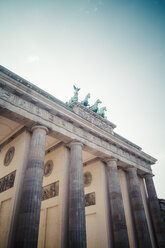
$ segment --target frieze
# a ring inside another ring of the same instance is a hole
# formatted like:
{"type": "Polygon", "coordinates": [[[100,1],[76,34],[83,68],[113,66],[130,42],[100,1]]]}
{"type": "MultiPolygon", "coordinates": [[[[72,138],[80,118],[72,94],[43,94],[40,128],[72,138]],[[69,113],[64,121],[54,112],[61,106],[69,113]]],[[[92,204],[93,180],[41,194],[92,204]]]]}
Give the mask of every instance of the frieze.
{"type": "MultiPolygon", "coordinates": [[[[129,160],[131,162],[129,157],[129,153],[124,151],[122,156],[118,153],[117,149],[113,144],[106,140],[102,140],[105,138],[97,134],[97,139],[94,140],[93,138],[95,135],[90,134],[88,131],[84,130],[82,131],[84,132],[80,132],[81,129],[76,127],[72,124],[65,120],[63,120],[63,126],[61,122],[62,120],[60,117],[56,116],[44,109],[38,107],[32,103],[22,99],[22,102],[20,101],[21,97],[11,94],[13,93],[9,93],[3,89],[1,89],[0,94],[0,98],[4,99],[6,101],[10,102],[11,104],[26,110],[27,111],[32,114],[37,115],[50,122],[51,122],[57,126],[66,130],[73,133],[81,138],[84,138],[90,142],[92,142],[99,146],[100,146],[105,149],[115,153],[120,156],[127,159],[129,164],[129,160]]],[[[103,119],[102,117],[98,116],[97,118],[95,117],[96,114],[92,111],[92,115],[88,113],[90,115],[87,117],[94,116],[92,118],[95,118],[97,119],[102,122],[103,121],[99,119],[103,119]]],[[[132,161],[133,163],[137,164],[136,155],[134,155],[132,161]]],[[[143,167],[150,169],[146,161],[144,164],[143,162],[143,167]]],[[[155,160],[151,157],[147,155],[152,161],[154,161],[155,160]]],[[[91,111],[85,107],[81,106],[87,110],[85,111],[91,111]]],[[[103,120],[106,125],[107,120],[103,120]]],[[[113,129],[110,125],[109,127],[112,131],[113,129]]],[[[81,105],[80,102],[79,105],[81,105]]],[[[140,156],[140,154],[137,155],[140,156]]],[[[82,110],[81,113],[83,112],[82,110]]]]}
{"type": "Polygon", "coordinates": [[[73,102],[70,106],[72,107],[74,112],[84,119],[85,119],[94,125],[95,125],[111,134],[113,134],[113,129],[117,126],[115,125],[109,121],[105,119],[104,119],[94,112],[86,107],[85,107],[81,104],[77,102],[73,102]]]}
{"type": "Polygon", "coordinates": [[[8,101],[17,106],[23,109],[29,111],[29,109],[31,113],[37,115],[37,116],[41,116],[48,120],[52,122],[54,121],[54,115],[53,115],[47,111],[43,109],[42,109],[35,105],[17,96],[12,94],[13,93],[8,93],[6,90],[2,89],[0,91],[0,98],[1,98],[8,101]]]}
{"type": "Polygon", "coordinates": [[[45,185],[42,189],[42,201],[46,200],[48,199],[59,195],[59,181],[55,182],[46,186],[45,185]]]}
{"type": "Polygon", "coordinates": [[[1,89],[0,92],[0,96],[2,99],[9,100],[10,99],[11,101],[14,97],[14,95],[9,92],[4,90],[5,89],[1,89]],[[11,98],[12,98],[12,99],[11,100],[11,98]]]}
{"type": "Polygon", "coordinates": [[[13,172],[0,179],[0,193],[1,193],[13,187],[14,185],[15,178],[16,172],[16,171],[13,172]]]}
{"type": "Polygon", "coordinates": [[[85,195],[85,207],[92,206],[90,205],[95,205],[96,203],[95,192],[91,192],[93,193],[89,193],[85,195]]]}

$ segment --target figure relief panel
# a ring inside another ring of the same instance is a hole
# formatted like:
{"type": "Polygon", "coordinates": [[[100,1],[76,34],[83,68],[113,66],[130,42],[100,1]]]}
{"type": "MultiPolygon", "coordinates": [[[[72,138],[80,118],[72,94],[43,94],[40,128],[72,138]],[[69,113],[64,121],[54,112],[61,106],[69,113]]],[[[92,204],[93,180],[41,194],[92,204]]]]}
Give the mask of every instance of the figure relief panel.
{"type": "Polygon", "coordinates": [[[93,193],[89,193],[85,195],[85,207],[91,206],[92,205],[96,205],[96,201],[95,192],[91,192],[93,193]]]}
{"type": "Polygon", "coordinates": [[[85,172],[83,176],[84,176],[84,186],[87,187],[91,185],[92,180],[92,176],[91,172],[87,171],[88,172],[85,172]]]}
{"type": "Polygon", "coordinates": [[[42,201],[46,200],[48,199],[59,195],[59,181],[57,181],[53,183],[43,187],[42,192],[42,201]]]}
{"type": "Polygon", "coordinates": [[[51,174],[53,169],[54,165],[52,160],[48,160],[45,165],[44,168],[44,176],[47,177],[51,174]]]}
{"type": "Polygon", "coordinates": [[[14,147],[10,147],[6,153],[4,160],[4,166],[8,166],[12,160],[14,156],[15,150],[15,148],[14,147]]]}
{"type": "Polygon", "coordinates": [[[13,172],[0,179],[0,193],[5,191],[13,187],[14,185],[15,178],[16,172],[16,171],[13,172]]]}

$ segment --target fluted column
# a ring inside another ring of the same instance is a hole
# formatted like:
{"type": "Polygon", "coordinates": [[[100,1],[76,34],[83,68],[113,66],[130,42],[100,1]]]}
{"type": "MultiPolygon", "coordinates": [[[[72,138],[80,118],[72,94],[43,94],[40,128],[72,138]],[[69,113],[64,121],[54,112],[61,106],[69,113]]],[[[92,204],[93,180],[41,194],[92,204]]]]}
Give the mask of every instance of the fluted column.
{"type": "Polygon", "coordinates": [[[16,234],[14,242],[14,248],[37,248],[38,236],[39,227],[40,211],[41,204],[42,184],[43,178],[44,162],[45,152],[46,134],[48,130],[45,126],[34,126],[32,129],[32,135],[30,149],[28,156],[29,156],[28,160],[27,167],[24,178],[24,182],[22,192],[21,200],[21,204],[19,210],[17,223],[16,230],[16,234]]]}
{"type": "Polygon", "coordinates": [[[82,148],[83,144],[78,141],[74,141],[70,143],[71,154],[70,155],[70,165],[69,196],[69,247],[72,248],[86,248],[86,230],[85,215],[85,211],[84,190],[83,170],[82,153],[82,148]]]}
{"type": "Polygon", "coordinates": [[[161,211],[160,206],[158,201],[156,192],[152,176],[154,175],[150,174],[146,174],[145,176],[144,174],[146,185],[146,186],[148,194],[149,205],[151,214],[154,227],[155,233],[156,233],[156,237],[158,245],[158,247],[162,248],[165,247],[165,225],[163,217],[161,213],[161,211]]]}
{"type": "Polygon", "coordinates": [[[108,174],[109,188],[109,195],[111,210],[112,222],[114,238],[114,244],[115,248],[124,248],[129,247],[128,237],[126,223],[124,211],[122,196],[120,187],[120,183],[118,174],[117,163],[117,159],[113,158],[107,161],[108,174]]]}
{"type": "Polygon", "coordinates": [[[149,232],[147,222],[144,209],[142,198],[138,181],[137,170],[137,169],[133,167],[129,167],[131,168],[128,168],[128,173],[129,181],[130,195],[132,206],[133,213],[135,224],[136,233],[137,235],[138,247],[141,248],[148,247],[146,248],[152,247],[149,232]]]}

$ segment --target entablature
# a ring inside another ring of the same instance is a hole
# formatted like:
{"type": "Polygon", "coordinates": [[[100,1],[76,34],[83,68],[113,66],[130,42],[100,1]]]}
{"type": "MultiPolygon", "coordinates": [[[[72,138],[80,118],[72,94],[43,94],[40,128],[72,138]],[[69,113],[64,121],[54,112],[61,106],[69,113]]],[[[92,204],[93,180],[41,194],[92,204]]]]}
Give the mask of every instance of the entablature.
{"type": "Polygon", "coordinates": [[[25,88],[19,88],[19,83],[15,82],[14,88],[12,88],[12,82],[9,77],[6,81],[4,76],[0,83],[1,88],[0,95],[1,100],[0,105],[3,108],[15,113],[15,117],[20,114],[24,118],[28,119],[32,122],[39,123],[46,126],[51,130],[52,135],[59,135],[59,137],[64,138],[65,137],[67,141],[69,141],[76,138],[83,142],[87,148],[92,150],[92,151],[101,155],[102,156],[115,154],[117,158],[125,163],[131,164],[135,166],[141,166],[146,169],[151,170],[150,165],[155,163],[157,160],[141,151],[138,147],[134,147],[115,136],[113,133],[114,124],[106,120],[102,120],[102,117],[97,117],[99,125],[95,125],[95,114],[92,113],[91,117],[91,121],[83,118],[83,115],[80,110],[85,111],[90,116],[90,110],[84,110],[85,107],[81,107],[79,103],[74,103],[73,110],[67,109],[48,99],[38,93],[25,88]],[[109,124],[109,131],[100,127],[103,123],[108,126],[109,124]],[[74,106],[78,107],[80,108],[75,110],[74,106]]]}

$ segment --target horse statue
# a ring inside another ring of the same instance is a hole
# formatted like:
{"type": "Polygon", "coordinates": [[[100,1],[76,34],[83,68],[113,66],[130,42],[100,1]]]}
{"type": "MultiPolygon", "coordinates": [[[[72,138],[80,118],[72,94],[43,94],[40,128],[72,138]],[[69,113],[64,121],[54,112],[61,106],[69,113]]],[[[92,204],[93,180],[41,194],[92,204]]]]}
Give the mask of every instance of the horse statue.
{"type": "Polygon", "coordinates": [[[98,105],[102,103],[99,99],[94,103],[95,104],[88,108],[90,109],[96,113],[97,113],[98,109],[98,105]]]}
{"type": "Polygon", "coordinates": [[[81,101],[81,104],[85,106],[89,106],[88,100],[90,97],[90,93],[88,93],[83,101],[81,101]]]}
{"type": "Polygon", "coordinates": [[[74,89],[74,96],[70,98],[72,99],[68,100],[70,101],[65,104],[69,105],[74,102],[78,102],[78,91],[81,89],[79,88],[74,85],[73,87],[74,89]]]}
{"type": "Polygon", "coordinates": [[[107,110],[105,106],[101,108],[100,108],[97,113],[99,113],[97,114],[104,118],[106,118],[105,114],[105,110],[106,112],[107,110]]]}

